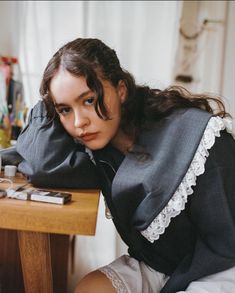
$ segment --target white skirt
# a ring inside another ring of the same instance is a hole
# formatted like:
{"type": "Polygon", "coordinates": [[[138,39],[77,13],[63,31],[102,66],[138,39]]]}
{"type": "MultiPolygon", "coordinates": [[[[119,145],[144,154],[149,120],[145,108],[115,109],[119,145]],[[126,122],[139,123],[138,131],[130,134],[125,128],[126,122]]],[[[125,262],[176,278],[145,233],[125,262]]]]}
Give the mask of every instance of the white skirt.
{"type": "MultiPolygon", "coordinates": [[[[133,258],[127,255],[123,255],[111,263],[99,269],[111,281],[114,288],[116,289],[117,293],[158,293],[163,288],[169,277],[161,273],[156,271],[142,262],[140,262],[133,258]]],[[[181,293],[185,292],[190,293],[235,293],[235,267],[231,268],[231,269],[205,277],[191,283],[185,291],[179,291],[175,293],[181,293]]]]}

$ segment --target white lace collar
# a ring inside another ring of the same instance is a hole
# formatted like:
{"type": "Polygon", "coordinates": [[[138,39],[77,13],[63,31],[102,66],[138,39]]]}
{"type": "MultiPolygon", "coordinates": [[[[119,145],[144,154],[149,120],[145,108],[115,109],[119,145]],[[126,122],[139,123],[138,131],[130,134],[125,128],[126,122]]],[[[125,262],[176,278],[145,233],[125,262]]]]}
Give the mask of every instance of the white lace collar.
{"type": "Polygon", "coordinates": [[[192,186],[196,185],[196,180],[199,175],[203,174],[205,170],[204,166],[207,158],[209,154],[208,150],[213,146],[215,142],[215,138],[220,136],[220,131],[226,129],[230,133],[232,133],[232,123],[231,119],[227,118],[222,118],[217,116],[211,118],[208,123],[194,157],[186,174],[181,183],[174,194],[165,207],[161,212],[151,223],[148,228],[140,232],[142,235],[151,242],[159,239],[160,235],[164,233],[165,230],[169,225],[172,218],[180,214],[181,211],[184,210],[187,200],[188,196],[193,193],[192,186]]]}

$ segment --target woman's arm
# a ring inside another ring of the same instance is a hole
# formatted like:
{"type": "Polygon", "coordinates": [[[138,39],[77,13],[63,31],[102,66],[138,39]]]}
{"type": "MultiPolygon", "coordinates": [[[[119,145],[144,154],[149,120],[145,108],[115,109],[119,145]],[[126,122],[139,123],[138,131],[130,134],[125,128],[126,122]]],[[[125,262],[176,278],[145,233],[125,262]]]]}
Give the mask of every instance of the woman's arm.
{"type": "Polygon", "coordinates": [[[18,168],[22,173],[26,174],[30,182],[37,186],[57,187],[78,188],[98,188],[98,183],[96,167],[91,161],[83,146],[75,142],[73,138],[65,131],[60,122],[59,119],[50,120],[47,116],[46,108],[43,102],[38,102],[31,112],[28,125],[24,129],[17,140],[16,149],[17,153],[22,157],[22,162],[19,163],[18,168]]]}
{"type": "Polygon", "coordinates": [[[1,149],[0,151],[0,155],[2,160],[2,164],[3,166],[8,165],[13,165],[17,166],[22,160],[22,158],[17,152],[15,146],[13,146],[5,149],[1,149]]]}
{"type": "Polygon", "coordinates": [[[194,249],[193,254],[185,257],[179,265],[161,292],[175,292],[177,287],[180,290],[185,289],[193,281],[209,275],[223,271],[235,266],[235,173],[235,143],[232,136],[225,132],[221,132],[221,137],[217,138],[215,144],[211,150],[205,166],[205,173],[198,177],[194,193],[190,198],[188,203],[189,207],[189,213],[188,214],[197,234],[197,238],[194,249]]]}

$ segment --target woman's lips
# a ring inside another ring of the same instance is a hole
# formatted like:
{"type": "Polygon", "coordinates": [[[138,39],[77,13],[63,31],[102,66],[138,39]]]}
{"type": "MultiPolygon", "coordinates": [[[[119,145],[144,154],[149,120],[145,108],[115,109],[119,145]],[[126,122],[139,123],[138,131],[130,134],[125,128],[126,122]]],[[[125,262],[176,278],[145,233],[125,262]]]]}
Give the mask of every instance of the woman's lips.
{"type": "Polygon", "coordinates": [[[78,139],[80,139],[85,142],[86,142],[96,139],[96,138],[98,134],[99,133],[88,133],[83,135],[78,139]]]}

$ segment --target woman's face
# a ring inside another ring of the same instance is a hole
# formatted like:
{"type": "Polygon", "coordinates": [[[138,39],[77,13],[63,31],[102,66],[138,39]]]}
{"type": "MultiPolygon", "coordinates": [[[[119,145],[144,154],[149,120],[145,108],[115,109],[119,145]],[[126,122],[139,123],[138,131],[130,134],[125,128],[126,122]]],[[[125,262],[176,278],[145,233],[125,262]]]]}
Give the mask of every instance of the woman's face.
{"type": "Polygon", "coordinates": [[[100,119],[95,110],[96,95],[87,85],[85,77],[78,77],[71,74],[65,70],[61,70],[52,78],[50,85],[50,90],[58,115],[59,113],[60,120],[66,131],[74,138],[92,150],[96,150],[102,148],[117,137],[120,131],[121,105],[125,101],[126,93],[126,87],[124,82],[120,81],[117,87],[113,87],[111,83],[107,81],[101,81],[104,89],[104,104],[107,110],[109,119],[107,120],[100,119]]]}

